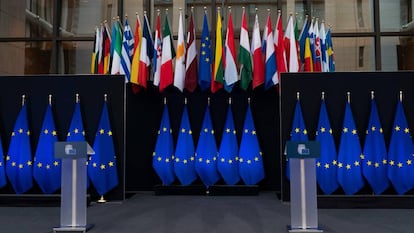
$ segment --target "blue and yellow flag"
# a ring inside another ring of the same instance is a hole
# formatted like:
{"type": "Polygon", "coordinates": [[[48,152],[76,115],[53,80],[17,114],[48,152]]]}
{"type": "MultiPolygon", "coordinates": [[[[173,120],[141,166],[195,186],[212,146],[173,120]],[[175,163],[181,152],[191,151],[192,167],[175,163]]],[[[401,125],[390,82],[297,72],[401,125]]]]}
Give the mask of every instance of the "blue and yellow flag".
{"type": "Polygon", "coordinates": [[[205,12],[204,17],[202,35],[200,45],[200,52],[199,56],[200,56],[198,67],[199,67],[198,74],[198,78],[199,78],[198,82],[200,86],[203,91],[209,88],[211,83],[212,73],[211,74],[212,70],[211,64],[212,60],[211,52],[212,54],[211,47],[211,40],[210,35],[207,18],[207,14],[205,12]]]}
{"type": "Polygon", "coordinates": [[[361,163],[361,148],[360,143],[352,113],[349,100],[346,104],[345,113],[342,132],[340,142],[338,156],[338,181],[345,193],[345,194],[350,195],[354,194],[360,190],[364,185],[364,181],[362,176],[361,163]]]}
{"type": "Polygon", "coordinates": [[[387,151],[384,139],[383,132],[376,105],[375,99],[372,97],[371,104],[371,111],[367,131],[367,135],[365,139],[363,154],[363,159],[362,170],[364,175],[371,187],[375,194],[380,194],[386,190],[389,186],[389,182],[387,176],[387,151]]]}
{"type": "Polygon", "coordinates": [[[26,192],[33,186],[32,175],[32,155],[30,141],[30,132],[28,123],[27,108],[24,102],[23,105],[17,117],[11,137],[8,153],[6,160],[6,173],[11,184],[16,194],[21,194],[26,192]]]}
{"type": "Polygon", "coordinates": [[[45,113],[37,147],[35,154],[34,161],[33,174],[34,178],[42,190],[44,194],[51,194],[55,192],[60,188],[61,184],[61,160],[54,157],[54,145],[57,140],[57,133],[53,116],[51,104],[49,102],[45,113]]]}
{"type": "Polygon", "coordinates": [[[247,108],[244,123],[244,129],[241,140],[239,158],[239,172],[240,176],[246,185],[255,185],[265,177],[265,175],[262,154],[258,140],[253,118],[251,110],[250,103],[247,108]]]}
{"type": "Polygon", "coordinates": [[[233,116],[231,108],[231,104],[228,105],[227,115],[223,131],[220,148],[219,150],[217,167],[219,172],[224,180],[226,184],[231,185],[238,183],[240,179],[239,172],[238,149],[238,144],[236,134],[236,130],[234,125],[233,116]]]}
{"type": "Polygon", "coordinates": [[[185,103],[182,115],[180,129],[178,136],[176,148],[175,153],[174,166],[174,170],[175,174],[179,180],[182,185],[190,185],[193,181],[197,179],[197,176],[195,168],[195,152],[194,145],[190,123],[187,110],[187,106],[185,103]]]}
{"type": "Polygon", "coordinates": [[[164,104],[164,108],[157,139],[155,149],[153,153],[153,160],[152,164],[155,171],[161,180],[163,185],[169,185],[174,182],[175,178],[173,169],[174,151],[174,145],[171,126],[170,125],[169,114],[167,104],[164,104]]]}
{"type": "Polygon", "coordinates": [[[393,185],[398,194],[403,194],[410,190],[414,187],[414,178],[413,161],[412,162],[413,155],[413,145],[409,128],[406,117],[404,111],[402,101],[398,101],[390,142],[388,154],[388,177],[393,185]]]}
{"type": "Polygon", "coordinates": [[[316,159],[316,173],[318,185],[325,194],[330,194],[334,192],[339,186],[337,179],[337,153],[330,123],[329,117],[328,115],[324,98],[323,98],[321,102],[321,106],[319,116],[318,126],[316,134],[316,141],[319,141],[321,150],[320,158],[316,159]]]}
{"type": "Polygon", "coordinates": [[[4,155],[2,143],[1,142],[1,137],[0,140],[0,188],[5,186],[7,184],[7,180],[5,171],[4,167],[5,167],[4,159],[4,155]]]}
{"type": "MultiPolygon", "coordinates": [[[[297,102],[296,100],[295,110],[293,118],[291,132],[290,137],[290,141],[308,141],[308,132],[307,132],[300,104],[299,95],[298,93],[297,102]]],[[[289,160],[287,160],[286,171],[286,175],[289,180],[290,178],[290,165],[289,160]]]]}
{"type": "Polygon", "coordinates": [[[95,152],[91,157],[88,163],[88,174],[90,179],[92,183],[99,195],[103,195],[118,185],[118,175],[117,170],[116,155],[114,147],[113,136],[110,123],[107,104],[106,100],[105,100],[102,111],[100,120],[95,137],[93,148],[95,152]]]}
{"type": "Polygon", "coordinates": [[[220,179],[219,175],[217,171],[217,155],[218,151],[215,139],[213,127],[210,113],[209,106],[207,105],[203,121],[197,146],[196,151],[196,159],[195,168],[197,173],[204,184],[207,188],[212,185],[213,185],[220,179]]]}

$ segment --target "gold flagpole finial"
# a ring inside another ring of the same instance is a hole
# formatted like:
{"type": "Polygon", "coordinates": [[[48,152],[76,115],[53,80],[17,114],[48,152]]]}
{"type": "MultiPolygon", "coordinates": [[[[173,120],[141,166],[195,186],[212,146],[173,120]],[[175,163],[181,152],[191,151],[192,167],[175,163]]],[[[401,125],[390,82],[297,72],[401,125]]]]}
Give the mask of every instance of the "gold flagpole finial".
{"type": "Polygon", "coordinates": [[[324,100],[325,98],[325,92],[321,92],[321,99],[324,100]]]}
{"type": "Polygon", "coordinates": [[[26,99],[25,101],[26,95],[22,95],[22,106],[26,105],[25,104],[25,103],[26,99]]]}
{"type": "Polygon", "coordinates": [[[208,102],[208,106],[210,106],[210,97],[208,97],[207,102],[208,102]]]}
{"type": "Polygon", "coordinates": [[[187,97],[185,97],[184,100],[184,104],[187,105],[187,97]]]}
{"type": "Polygon", "coordinates": [[[80,97],[78,93],[76,93],[75,102],[78,103],[80,102],[80,97]]]}
{"type": "Polygon", "coordinates": [[[164,105],[168,104],[167,103],[167,99],[168,98],[164,97],[164,105]]]}
{"type": "Polygon", "coordinates": [[[103,194],[97,202],[100,203],[105,203],[108,201],[105,200],[103,194]]]}
{"type": "Polygon", "coordinates": [[[107,102],[107,96],[108,96],[105,92],[104,97],[104,101],[107,102]]]}
{"type": "Polygon", "coordinates": [[[248,101],[249,106],[251,102],[251,98],[249,96],[248,101]]]}
{"type": "Polygon", "coordinates": [[[374,91],[371,91],[371,99],[374,99],[374,91]]]}
{"type": "Polygon", "coordinates": [[[232,103],[232,100],[230,96],[229,98],[229,105],[233,104],[232,103]]]}
{"type": "Polygon", "coordinates": [[[403,98],[403,93],[404,92],[400,91],[399,94],[400,101],[402,102],[403,98]]]}
{"type": "Polygon", "coordinates": [[[296,95],[297,100],[301,99],[300,98],[300,92],[297,92],[296,95]]]}
{"type": "Polygon", "coordinates": [[[351,99],[350,98],[350,94],[351,96],[350,92],[347,92],[347,102],[350,103],[351,99]]]}
{"type": "Polygon", "coordinates": [[[53,95],[49,94],[48,99],[49,104],[51,107],[52,103],[52,96],[53,95]]]}

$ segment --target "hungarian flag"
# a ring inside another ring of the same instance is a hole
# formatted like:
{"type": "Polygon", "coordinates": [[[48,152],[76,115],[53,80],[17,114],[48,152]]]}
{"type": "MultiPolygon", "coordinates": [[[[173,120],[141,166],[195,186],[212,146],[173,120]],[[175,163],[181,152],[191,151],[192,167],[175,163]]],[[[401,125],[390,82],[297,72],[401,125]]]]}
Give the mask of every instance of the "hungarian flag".
{"type": "Polygon", "coordinates": [[[245,10],[243,7],[242,20],[242,21],[240,33],[240,43],[239,50],[238,61],[240,65],[240,76],[241,82],[240,84],[242,89],[247,90],[248,87],[252,79],[253,70],[252,69],[252,61],[250,51],[250,47],[249,38],[246,20],[245,10]]]}
{"type": "Polygon", "coordinates": [[[186,58],[186,70],[185,77],[184,88],[191,92],[192,92],[196,89],[197,85],[197,75],[198,71],[197,62],[197,52],[196,50],[195,31],[193,15],[193,11],[191,13],[188,32],[187,37],[186,58]]]}
{"type": "Polygon", "coordinates": [[[211,92],[214,93],[223,87],[224,80],[223,59],[223,48],[222,29],[222,25],[220,11],[218,11],[217,18],[216,37],[215,52],[214,67],[211,86],[211,92]]]}
{"type": "Polygon", "coordinates": [[[164,91],[164,89],[173,83],[173,65],[172,61],[175,56],[175,53],[174,49],[167,15],[166,14],[165,21],[163,30],[162,51],[160,73],[160,84],[159,88],[160,92],[164,91]]]}
{"type": "Polygon", "coordinates": [[[256,13],[255,20],[255,21],[253,29],[252,42],[251,49],[253,60],[253,75],[252,88],[254,89],[260,85],[264,84],[264,64],[262,54],[260,31],[258,16],[256,13]]]}

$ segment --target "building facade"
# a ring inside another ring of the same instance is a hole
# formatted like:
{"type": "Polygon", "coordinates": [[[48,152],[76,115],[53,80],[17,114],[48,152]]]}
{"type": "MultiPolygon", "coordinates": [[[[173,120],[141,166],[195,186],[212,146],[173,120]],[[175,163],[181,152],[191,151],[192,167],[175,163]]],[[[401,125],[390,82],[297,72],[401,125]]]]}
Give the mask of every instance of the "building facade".
{"type": "MultiPolygon", "coordinates": [[[[75,0],[37,0],[11,1],[1,0],[0,6],[0,74],[5,75],[46,74],[85,74],[90,72],[90,63],[94,40],[94,29],[105,21],[110,22],[118,16],[124,22],[127,16],[132,29],[135,27],[135,15],[138,14],[141,20],[145,10],[149,18],[152,29],[154,29],[156,14],[159,9],[163,18],[168,15],[175,40],[177,38],[179,10],[181,8],[189,16],[192,6],[195,17],[197,40],[201,37],[203,11],[207,9],[211,36],[214,38],[218,6],[223,17],[223,25],[226,25],[228,7],[232,6],[233,21],[237,45],[240,30],[242,7],[246,9],[249,32],[251,36],[255,14],[258,13],[262,32],[269,8],[271,13],[272,23],[276,24],[277,10],[281,10],[284,27],[291,12],[295,13],[300,30],[306,15],[323,20],[332,28],[336,67],[336,71],[386,71],[409,70],[414,68],[414,61],[412,57],[414,53],[414,30],[412,0],[354,0],[350,1],[334,0],[214,0],[75,0]]],[[[187,28],[188,17],[186,18],[184,28],[187,28]]]]}

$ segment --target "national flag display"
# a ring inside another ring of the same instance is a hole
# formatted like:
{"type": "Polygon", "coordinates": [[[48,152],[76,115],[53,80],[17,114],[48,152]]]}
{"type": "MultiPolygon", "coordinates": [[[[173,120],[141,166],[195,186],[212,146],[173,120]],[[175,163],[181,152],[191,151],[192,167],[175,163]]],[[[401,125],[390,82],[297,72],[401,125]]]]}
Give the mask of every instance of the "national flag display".
{"type": "Polygon", "coordinates": [[[188,31],[187,37],[186,58],[186,69],[184,87],[186,89],[190,92],[194,92],[197,86],[197,76],[198,72],[197,63],[196,37],[195,38],[196,32],[195,34],[194,20],[193,11],[191,11],[191,13],[188,31]]]}
{"type": "Polygon", "coordinates": [[[225,51],[224,74],[224,87],[227,92],[231,92],[232,89],[234,84],[238,81],[238,75],[236,61],[236,52],[235,47],[234,32],[232,18],[231,7],[229,10],[227,30],[225,44],[225,51]]]}
{"type": "Polygon", "coordinates": [[[184,88],[185,76],[185,52],[184,33],[182,15],[182,11],[180,11],[179,17],[179,21],[178,36],[176,50],[177,48],[176,55],[175,63],[174,82],[174,86],[176,87],[182,92],[184,88]]]}
{"type": "Polygon", "coordinates": [[[208,89],[210,86],[212,75],[212,66],[211,68],[212,61],[211,40],[209,32],[209,29],[207,17],[207,13],[205,12],[204,12],[202,33],[200,45],[200,56],[199,63],[198,78],[199,78],[198,82],[200,86],[203,91],[208,89]]]}
{"type": "Polygon", "coordinates": [[[255,20],[253,29],[252,40],[251,51],[253,59],[253,74],[252,89],[254,89],[259,86],[263,84],[264,84],[265,77],[264,70],[265,69],[262,52],[262,47],[261,42],[260,31],[258,15],[256,13],[255,20]]]}
{"type": "Polygon", "coordinates": [[[166,15],[163,29],[162,50],[161,60],[160,75],[160,83],[159,88],[160,92],[163,92],[165,88],[166,88],[173,83],[173,60],[175,56],[175,51],[173,45],[173,39],[170,30],[170,28],[168,20],[168,16],[166,15]]]}
{"type": "Polygon", "coordinates": [[[123,34],[122,46],[121,51],[120,73],[120,74],[124,74],[127,80],[131,82],[131,64],[133,56],[134,50],[134,40],[131,29],[129,25],[128,21],[126,18],[123,34]]]}
{"type": "Polygon", "coordinates": [[[252,80],[253,71],[252,62],[252,57],[250,51],[250,45],[247,25],[246,18],[245,8],[243,6],[242,20],[240,32],[240,42],[238,60],[240,67],[240,85],[242,89],[247,90],[252,80]]]}
{"type": "Polygon", "coordinates": [[[215,57],[214,62],[213,79],[211,85],[211,92],[214,93],[223,87],[224,81],[223,59],[223,46],[222,27],[222,23],[221,18],[220,11],[218,11],[217,16],[216,36],[215,47],[215,57]]]}

